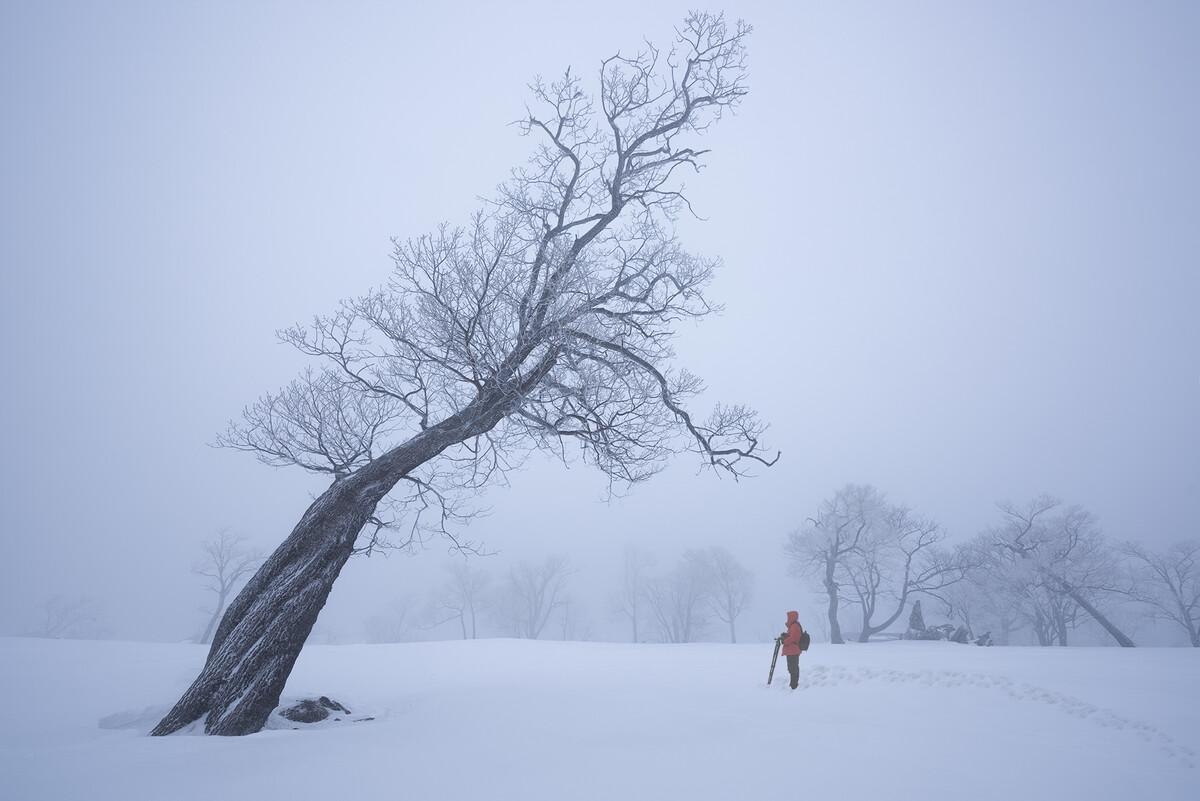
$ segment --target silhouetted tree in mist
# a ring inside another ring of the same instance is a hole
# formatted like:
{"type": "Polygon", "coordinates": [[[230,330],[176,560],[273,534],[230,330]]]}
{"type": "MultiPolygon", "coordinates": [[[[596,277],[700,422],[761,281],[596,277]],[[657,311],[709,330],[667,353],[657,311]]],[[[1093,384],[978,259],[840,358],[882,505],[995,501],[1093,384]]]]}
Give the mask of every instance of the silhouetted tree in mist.
{"type": "Polygon", "coordinates": [[[719,546],[712,546],[703,553],[703,557],[710,585],[708,601],[713,614],[728,626],[730,642],[736,643],[736,620],[751,602],[753,587],[753,574],[741,565],[729,551],[719,546]]]}
{"type": "Polygon", "coordinates": [[[215,540],[206,541],[202,544],[203,558],[192,566],[192,572],[207,579],[206,588],[216,596],[213,609],[206,627],[196,642],[209,644],[229,597],[245,577],[252,573],[263,560],[262,553],[249,547],[245,536],[232,534],[228,529],[222,529],[215,540]]]}
{"type": "Polygon", "coordinates": [[[496,605],[498,613],[516,638],[539,639],[555,612],[568,602],[566,587],[571,571],[568,560],[561,556],[549,556],[540,565],[525,561],[519,562],[510,569],[496,605]]]}
{"type": "Polygon", "coordinates": [[[1185,632],[1192,647],[1200,647],[1200,540],[1194,539],[1175,543],[1162,550],[1154,550],[1135,543],[1127,543],[1120,549],[1130,562],[1131,581],[1128,593],[1133,599],[1148,606],[1156,619],[1169,621],[1177,625],[1185,632]]]}

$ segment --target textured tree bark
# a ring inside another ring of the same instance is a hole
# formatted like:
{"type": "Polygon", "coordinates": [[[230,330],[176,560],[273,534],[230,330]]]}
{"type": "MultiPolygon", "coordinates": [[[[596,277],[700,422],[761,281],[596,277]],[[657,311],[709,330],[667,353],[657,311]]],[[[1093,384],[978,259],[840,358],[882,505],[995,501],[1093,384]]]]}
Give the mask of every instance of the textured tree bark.
{"type": "Polygon", "coordinates": [[[341,481],[317,498],[288,538],[254,576],[226,612],[199,677],[150,734],[168,735],[204,716],[206,733],[238,735],[259,731],[276,705],[288,676],[338,574],[350,554],[354,540],[374,508],[357,502],[341,481]]]}
{"type": "Polygon", "coordinates": [[[171,734],[203,717],[207,735],[246,735],[260,730],[279,701],[287,679],[339,573],[350,556],[359,533],[375,511],[377,504],[404,476],[454,444],[491,430],[506,413],[512,395],[498,392],[479,397],[463,411],[422,432],[347,477],[338,480],[312,503],[298,524],[236,597],[221,621],[202,672],[151,734],[156,736],[171,734]]]}

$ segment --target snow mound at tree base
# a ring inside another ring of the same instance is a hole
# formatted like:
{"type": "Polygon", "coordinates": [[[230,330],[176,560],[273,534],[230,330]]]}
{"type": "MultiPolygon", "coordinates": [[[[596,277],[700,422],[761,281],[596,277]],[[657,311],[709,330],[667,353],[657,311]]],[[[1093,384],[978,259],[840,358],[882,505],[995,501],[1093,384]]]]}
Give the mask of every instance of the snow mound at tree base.
{"type": "Polygon", "coordinates": [[[354,713],[344,705],[326,696],[320,696],[316,698],[281,699],[281,704],[272,712],[265,727],[267,729],[301,729],[324,728],[336,724],[374,721],[377,717],[362,712],[354,713]]]}
{"type": "Polygon", "coordinates": [[[147,706],[139,709],[118,711],[100,718],[98,722],[99,728],[105,729],[122,730],[120,729],[132,730],[145,735],[171,710],[169,704],[147,706]]]}
{"type": "MultiPolygon", "coordinates": [[[[313,697],[282,698],[279,706],[271,713],[263,730],[295,730],[328,728],[348,723],[358,723],[375,721],[378,715],[360,710],[353,712],[346,706],[326,696],[313,697]]],[[[170,705],[152,705],[136,709],[123,710],[103,716],[97,722],[98,728],[112,730],[129,730],[146,736],[170,710],[170,705]]],[[[171,736],[204,735],[204,720],[200,719],[185,727],[171,736]]]]}

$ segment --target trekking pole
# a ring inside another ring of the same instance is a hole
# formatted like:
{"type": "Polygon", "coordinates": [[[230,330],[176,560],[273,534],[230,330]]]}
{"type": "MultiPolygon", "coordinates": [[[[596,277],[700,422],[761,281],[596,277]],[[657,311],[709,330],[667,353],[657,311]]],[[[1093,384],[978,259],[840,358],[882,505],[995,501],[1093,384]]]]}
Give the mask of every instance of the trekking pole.
{"type": "Polygon", "coordinates": [[[771,683],[782,641],[782,637],[775,637],[775,643],[774,650],[771,662],[767,685],[769,686],[771,683]]]}

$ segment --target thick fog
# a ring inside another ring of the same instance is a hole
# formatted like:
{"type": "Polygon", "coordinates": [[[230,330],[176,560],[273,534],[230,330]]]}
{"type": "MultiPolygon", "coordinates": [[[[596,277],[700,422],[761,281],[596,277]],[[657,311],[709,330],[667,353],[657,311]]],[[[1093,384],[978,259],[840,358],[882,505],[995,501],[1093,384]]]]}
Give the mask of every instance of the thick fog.
{"type": "MultiPolygon", "coordinates": [[[[1200,483],[1200,111],[1200,7],[1185,3],[827,4],[725,3],[726,13],[751,22],[749,97],[707,137],[709,167],[687,183],[699,219],[680,220],[683,244],[724,261],[710,294],[726,311],[679,332],[679,361],[707,380],[699,409],[720,401],[748,403],[771,423],[768,445],[783,452],[778,465],[739,482],[706,473],[686,454],[655,478],[609,499],[607,480],[591,468],[538,456],[479,501],[491,510],[461,533],[495,554],[472,562],[499,578],[516,560],[568,556],[580,637],[626,639],[626,626],[610,609],[626,544],[642,546],[665,572],[686,549],[722,544],[756,575],[755,604],[738,622],[746,640],[776,634],[786,609],[818,610],[817,583],[790,575],[782,550],[788,534],[845,482],[870,483],[964,539],[998,522],[997,502],[1051,493],[1092,510],[1108,538],[1159,545],[1196,534],[1200,483]]],[[[0,632],[30,632],[52,597],[92,599],[103,637],[179,640],[198,635],[210,600],[191,568],[205,542],[227,526],[267,552],[285,537],[325,480],[209,445],[244,405],[284,384],[307,362],[274,334],[388,280],[390,242],[466,218],[531,148],[511,122],[523,116],[531,78],[572,68],[590,80],[603,56],[668,36],[687,4],[620,2],[600,7],[558,3],[398,4],[7,4],[0,13],[3,315],[5,443],[0,632]]],[[[453,557],[436,538],[418,553],[353,558],[318,623],[315,641],[361,641],[371,621],[410,600],[416,612],[453,557]]],[[[411,637],[459,636],[452,625],[411,637]]]]}

